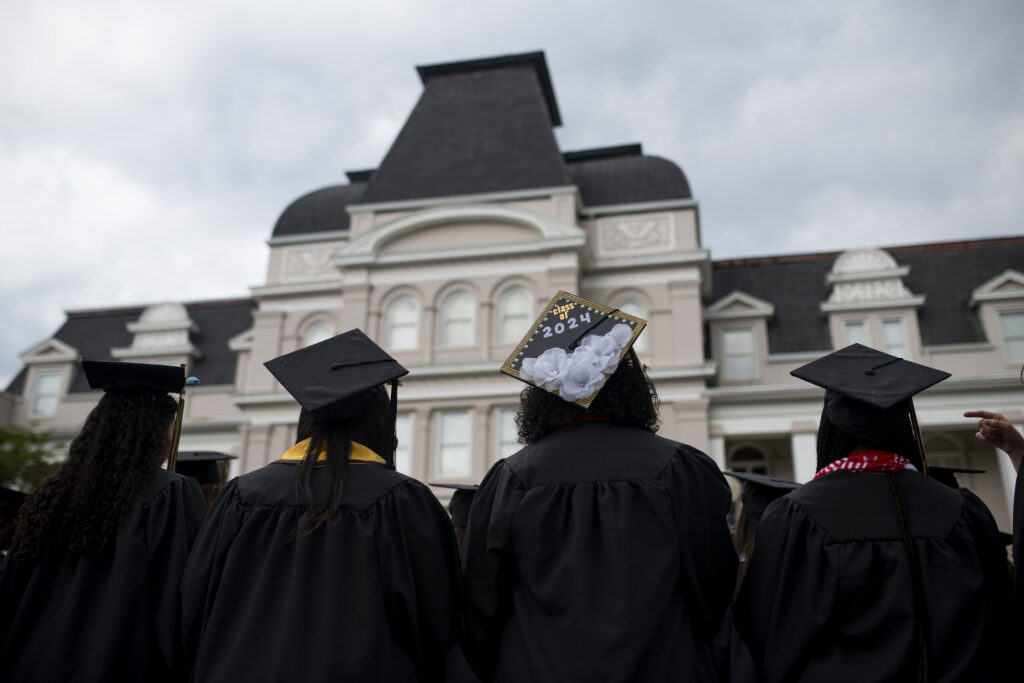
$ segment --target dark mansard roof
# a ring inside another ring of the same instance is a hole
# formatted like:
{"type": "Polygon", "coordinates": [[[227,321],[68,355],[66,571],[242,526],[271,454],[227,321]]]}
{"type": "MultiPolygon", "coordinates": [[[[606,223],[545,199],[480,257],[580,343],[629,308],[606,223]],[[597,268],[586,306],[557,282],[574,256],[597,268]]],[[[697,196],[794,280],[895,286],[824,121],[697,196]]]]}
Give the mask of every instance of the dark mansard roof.
{"type": "MultiPolygon", "coordinates": [[[[251,299],[234,299],[183,304],[198,330],[190,334],[190,341],[201,353],[189,370],[190,374],[199,378],[204,385],[234,384],[237,354],[228,347],[229,340],[252,327],[256,302],[251,299]]],[[[126,326],[138,320],[145,306],[125,308],[68,312],[66,320],[53,337],[76,349],[81,355],[98,360],[112,359],[111,349],[131,347],[133,336],[126,326]]],[[[91,392],[81,369],[77,368],[72,377],[68,393],[91,392]]],[[[24,390],[24,368],[6,389],[15,396],[24,390]]]]}
{"type": "Polygon", "coordinates": [[[639,144],[561,153],[552,129],[562,123],[544,54],[533,53],[417,67],[425,89],[378,169],[348,172],[349,184],[328,186],[300,197],[287,207],[275,225],[273,237],[348,230],[347,206],[577,185],[584,207],[692,198],[687,178],[676,164],[658,157],[643,155],[639,144]]]}
{"type": "MultiPolygon", "coordinates": [[[[922,344],[926,346],[985,342],[986,337],[976,310],[969,303],[973,290],[1009,269],[1020,271],[1024,265],[1024,238],[1006,238],[882,248],[901,266],[909,266],[909,273],[902,280],[913,295],[925,295],[925,302],[917,312],[922,344]]],[[[826,278],[840,252],[716,261],[712,265],[713,302],[739,290],[775,305],[775,316],[768,321],[769,351],[773,353],[824,351],[832,348],[826,315],[821,312],[821,304],[828,300],[831,290],[826,278]]]]}

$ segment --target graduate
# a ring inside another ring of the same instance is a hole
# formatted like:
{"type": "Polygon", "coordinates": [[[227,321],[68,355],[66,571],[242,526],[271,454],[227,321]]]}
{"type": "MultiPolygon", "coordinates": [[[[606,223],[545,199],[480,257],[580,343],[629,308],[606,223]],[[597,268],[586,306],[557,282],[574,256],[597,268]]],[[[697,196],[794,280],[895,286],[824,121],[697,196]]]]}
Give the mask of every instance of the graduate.
{"type": "Polygon", "coordinates": [[[446,655],[456,640],[460,595],[457,548],[448,515],[428,487],[394,470],[396,385],[407,371],[357,329],[266,362],[266,366],[301,406],[297,443],[271,464],[231,480],[219,494],[204,523],[182,582],[184,637],[193,680],[201,682],[244,681],[443,681],[446,655]],[[390,399],[385,385],[393,386],[390,399]]]}
{"type": "Polygon", "coordinates": [[[950,376],[945,373],[855,344],[793,371],[796,376],[826,389],[817,442],[818,470],[815,478],[772,504],[760,520],[754,550],[732,611],[735,627],[749,648],[758,681],[999,681],[1011,585],[998,527],[984,504],[967,489],[954,489],[928,476],[910,397],[950,376]]]}
{"type": "Polygon", "coordinates": [[[82,366],[90,386],[105,392],[72,443],[67,460],[26,499],[20,511],[17,533],[0,586],[0,680],[24,682],[79,681],[181,681],[184,673],[179,631],[180,613],[179,585],[186,558],[205,512],[201,494],[194,481],[160,467],[170,456],[177,404],[167,393],[181,393],[186,381],[182,367],[83,359],[82,366]]]}
{"type": "Polygon", "coordinates": [[[527,383],[516,420],[523,449],[495,464],[482,482],[472,504],[464,550],[466,656],[482,681],[715,681],[711,644],[733,592],[737,560],[726,521],[731,498],[729,487],[712,459],[694,448],[656,435],[658,420],[655,390],[631,346],[645,321],[560,291],[501,369],[527,383]]]}
{"type": "Polygon", "coordinates": [[[227,479],[227,472],[226,461],[235,459],[236,456],[214,451],[183,451],[178,453],[175,467],[175,471],[185,476],[195,479],[202,490],[207,507],[211,505],[216,496],[223,487],[227,479]]]}

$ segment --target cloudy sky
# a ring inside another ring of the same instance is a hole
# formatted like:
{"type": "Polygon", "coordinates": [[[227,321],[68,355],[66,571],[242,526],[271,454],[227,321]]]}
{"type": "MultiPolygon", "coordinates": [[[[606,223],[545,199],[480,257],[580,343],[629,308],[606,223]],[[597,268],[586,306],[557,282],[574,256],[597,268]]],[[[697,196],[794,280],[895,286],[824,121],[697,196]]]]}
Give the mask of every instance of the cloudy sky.
{"type": "Polygon", "coordinates": [[[0,388],[19,370],[18,354],[53,334],[68,310],[153,302],[243,296],[264,278],[271,228],[286,204],[307,191],[344,181],[343,171],[377,166],[422,90],[414,66],[544,49],[564,122],[557,135],[563,151],[641,141],[646,152],[671,159],[685,170],[701,209],[703,240],[715,260],[1024,233],[1024,4],[1018,0],[785,0],[773,3],[731,0],[668,1],[532,0],[237,1],[33,0],[0,5],[0,320],[0,388]]]}

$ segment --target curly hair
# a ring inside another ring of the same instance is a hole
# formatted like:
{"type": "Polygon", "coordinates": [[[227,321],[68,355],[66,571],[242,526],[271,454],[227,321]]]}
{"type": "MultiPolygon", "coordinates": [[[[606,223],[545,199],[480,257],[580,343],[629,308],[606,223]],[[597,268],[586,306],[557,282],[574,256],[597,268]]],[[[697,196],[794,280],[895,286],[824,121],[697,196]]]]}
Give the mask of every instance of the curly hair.
{"type": "Polygon", "coordinates": [[[297,443],[309,438],[310,442],[296,476],[299,488],[307,500],[310,510],[291,539],[301,534],[308,535],[330,519],[340,507],[348,470],[350,444],[354,440],[382,456],[389,467],[394,467],[395,426],[389,420],[390,399],[383,385],[360,394],[360,401],[365,402],[365,408],[355,415],[339,420],[317,418],[305,409],[300,412],[297,431],[297,443]],[[326,500],[314,493],[314,481],[316,469],[325,469],[328,488],[326,500]],[[327,453],[325,462],[317,460],[321,452],[327,453]]]}
{"type": "Polygon", "coordinates": [[[80,433],[71,443],[68,459],[26,499],[19,513],[16,557],[32,561],[38,558],[45,544],[53,542],[61,553],[70,556],[80,555],[93,550],[102,552],[112,543],[123,518],[138,492],[169,454],[170,440],[169,429],[177,410],[177,403],[169,395],[135,391],[108,390],[89,414],[80,433]]]}
{"type": "Polygon", "coordinates": [[[586,416],[604,419],[617,424],[634,427],[656,434],[659,427],[658,407],[659,403],[656,389],[647,374],[647,369],[631,348],[589,407],[584,408],[537,387],[529,386],[522,391],[520,397],[520,409],[515,416],[519,443],[531,445],[558,428],[586,416]]]}
{"type": "Polygon", "coordinates": [[[831,420],[826,410],[822,410],[816,444],[817,458],[817,469],[819,470],[835,461],[851,454],[859,446],[896,453],[908,459],[919,470],[923,469],[909,414],[899,427],[883,437],[872,439],[858,437],[843,430],[831,420]]]}

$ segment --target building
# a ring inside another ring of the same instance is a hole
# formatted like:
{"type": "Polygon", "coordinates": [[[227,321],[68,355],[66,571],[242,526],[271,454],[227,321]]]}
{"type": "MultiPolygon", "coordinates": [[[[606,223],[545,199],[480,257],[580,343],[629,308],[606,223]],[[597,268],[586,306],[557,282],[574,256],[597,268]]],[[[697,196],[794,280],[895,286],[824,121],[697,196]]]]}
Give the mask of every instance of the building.
{"type": "Polygon", "coordinates": [[[637,350],[650,367],[662,401],[662,433],[704,449],[724,467],[756,470],[802,481],[813,475],[821,391],[789,376],[789,370],[855,340],[954,373],[952,378],[919,396],[916,405],[932,462],[987,470],[960,478],[988,502],[1003,528],[1008,528],[1012,469],[992,448],[973,439],[972,422],[961,417],[966,408],[987,408],[1024,423],[1024,390],[1017,378],[1024,356],[1024,237],[715,262],[701,245],[699,208],[681,168],[634,145],[561,152],[552,130],[562,122],[542,52],[419,67],[424,91],[388,153],[376,169],[348,172],[348,181],[301,196],[285,209],[273,227],[266,281],[242,301],[161,302],[145,307],[70,312],[57,333],[21,355],[25,367],[8,388],[10,421],[52,430],[58,438],[73,435],[96,400],[77,367],[80,355],[186,365],[204,384],[188,393],[182,449],[232,452],[236,471],[249,471],[275,458],[293,442],[298,407],[261,364],[270,358],[358,326],[411,369],[400,391],[398,468],[426,481],[479,481],[492,462],[517,449],[513,417],[522,385],[496,370],[549,298],[560,288],[649,319],[637,350]]]}

